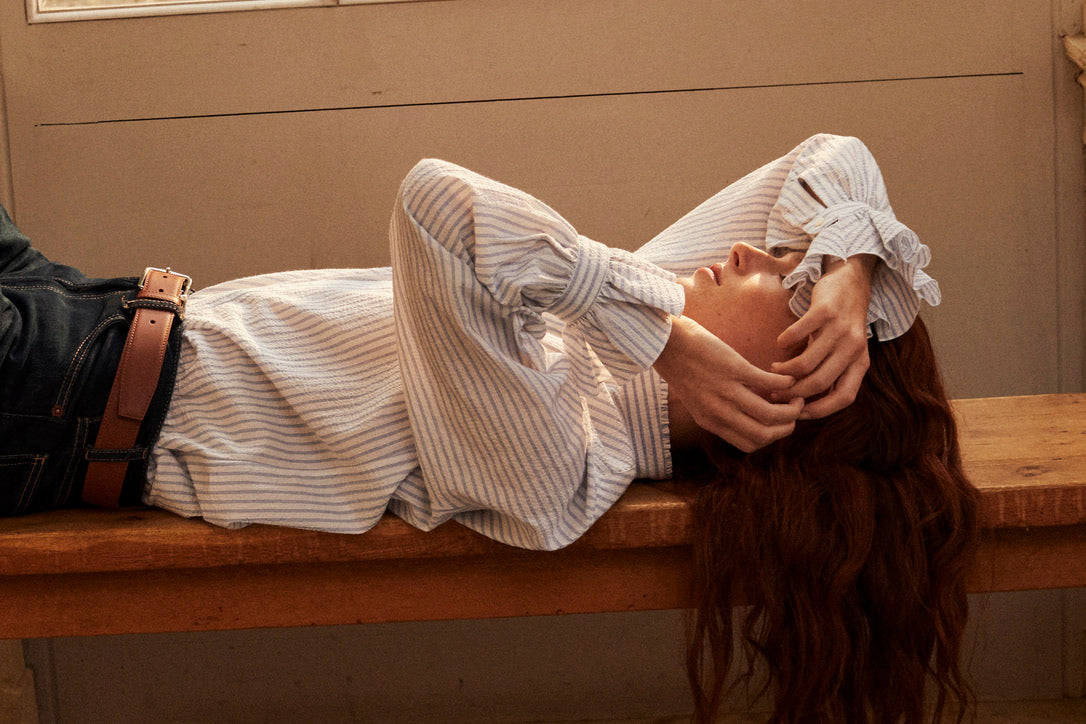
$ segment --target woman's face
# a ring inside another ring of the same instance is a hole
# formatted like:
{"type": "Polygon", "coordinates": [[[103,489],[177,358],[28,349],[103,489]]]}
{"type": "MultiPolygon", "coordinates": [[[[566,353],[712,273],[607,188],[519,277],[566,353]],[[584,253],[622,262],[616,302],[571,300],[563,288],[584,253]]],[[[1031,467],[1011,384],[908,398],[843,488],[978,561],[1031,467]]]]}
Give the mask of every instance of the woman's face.
{"type": "Polygon", "coordinates": [[[793,291],[784,288],[782,282],[804,256],[802,251],[790,251],[781,256],[774,256],[744,243],[738,243],[732,249],[726,262],[699,268],[689,277],[678,279],[685,292],[685,304],[683,315],[694,320],[728,344],[754,365],[766,370],[774,362],[784,361],[798,353],[798,349],[783,349],[777,345],[777,337],[797,319],[788,306],[793,291]]]}

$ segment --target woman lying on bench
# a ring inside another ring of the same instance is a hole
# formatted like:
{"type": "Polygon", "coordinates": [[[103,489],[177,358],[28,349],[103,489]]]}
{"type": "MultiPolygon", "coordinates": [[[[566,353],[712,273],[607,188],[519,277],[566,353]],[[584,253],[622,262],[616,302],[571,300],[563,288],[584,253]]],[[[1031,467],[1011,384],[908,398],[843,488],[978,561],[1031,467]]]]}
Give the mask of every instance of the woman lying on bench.
{"type": "Polygon", "coordinates": [[[370,529],[387,509],[425,531],[451,519],[510,545],[551,550],[573,542],[614,503],[634,478],[669,478],[675,461],[703,479],[697,511],[698,603],[687,660],[699,719],[709,720],[719,706],[732,662],[732,606],[754,605],[740,632],[767,664],[778,721],[921,721],[926,681],[934,684],[936,718],[946,703],[964,705],[969,694],[957,663],[966,612],[964,577],[976,532],[976,494],[961,472],[954,424],[923,327],[915,319],[921,300],[938,304],[938,287],[924,272],[929,250],[893,216],[875,160],[857,139],[819,135],[722,191],[633,254],[582,238],[560,215],[528,195],[442,161],[423,161],[403,181],[392,216],[390,269],[286,272],[227,282],[187,296],[187,280],[167,270],[150,271],[141,279],[94,280],[44,258],[3,214],[0,244],[0,512],[11,515],[80,504],[144,503],[232,528],[257,523],[357,533],[370,529]]]}

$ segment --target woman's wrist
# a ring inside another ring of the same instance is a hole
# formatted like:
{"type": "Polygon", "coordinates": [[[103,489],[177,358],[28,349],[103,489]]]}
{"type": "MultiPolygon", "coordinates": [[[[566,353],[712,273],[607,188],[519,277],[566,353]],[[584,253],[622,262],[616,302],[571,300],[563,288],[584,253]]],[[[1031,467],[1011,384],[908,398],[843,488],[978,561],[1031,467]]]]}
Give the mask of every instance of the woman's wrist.
{"type": "Polygon", "coordinates": [[[872,254],[856,254],[847,258],[825,255],[822,262],[822,274],[832,273],[840,269],[845,268],[860,275],[860,278],[869,284],[879,258],[872,254]]]}

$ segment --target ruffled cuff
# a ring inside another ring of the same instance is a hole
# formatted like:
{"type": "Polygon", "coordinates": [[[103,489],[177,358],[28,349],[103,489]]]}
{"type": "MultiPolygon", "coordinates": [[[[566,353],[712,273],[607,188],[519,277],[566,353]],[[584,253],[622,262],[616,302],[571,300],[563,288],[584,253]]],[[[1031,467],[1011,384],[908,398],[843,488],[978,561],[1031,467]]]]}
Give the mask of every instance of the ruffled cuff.
{"type": "Polygon", "coordinates": [[[887,340],[902,335],[910,328],[918,313],[921,301],[937,306],[941,298],[938,283],[922,270],[930,261],[930,252],[913,231],[896,219],[890,206],[880,171],[870,153],[858,139],[819,135],[811,139],[804,155],[791,172],[781,192],[781,200],[770,215],[766,248],[808,246],[807,254],[793,273],[786,278],[785,287],[796,289],[791,301],[792,311],[800,316],[809,309],[813,286],[821,276],[824,255],[845,259],[858,254],[872,254],[882,260],[873,273],[867,322],[879,340],[887,340]]]}
{"type": "Polygon", "coordinates": [[[586,343],[615,379],[621,383],[651,366],[660,355],[670,335],[671,315],[681,315],[685,301],[682,289],[676,282],[675,275],[622,250],[611,249],[589,242],[607,251],[605,280],[593,301],[583,299],[581,305],[573,310],[574,316],[562,317],[569,308],[554,309],[561,306],[561,301],[549,310],[567,321],[564,338],[567,349],[573,344],[586,343]]]}
{"type": "Polygon", "coordinates": [[[820,279],[825,255],[843,259],[860,254],[876,255],[883,263],[874,272],[867,320],[879,340],[885,341],[902,335],[912,326],[922,301],[934,306],[941,302],[939,284],[923,270],[930,262],[931,254],[927,246],[921,243],[915,233],[887,212],[879,211],[859,202],[846,202],[824,210],[802,226],[812,238],[807,254],[797,267],[784,281],[785,287],[795,289],[790,305],[793,312],[801,317],[809,308],[814,284],[820,279]]]}
{"type": "MultiPolygon", "coordinates": [[[[538,340],[548,329],[542,313],[550,313],[565,322],[563,334],[566,352],[576,357],[595,357],[619,384],[650,366],[657,359],[669,337],[671,315],[681,315],[685,300],[675,275],[627,251],[610,248],[586,237],[564,232],[572,227],[555,226],[550,233],[529,238],[516,234],[477,241],[477,274],[490,291],[518,317],[520,330],[538,340]],[[574,354],[580,348],[587,354],[574,354]]],[[[598,380],[585,380],[586,385],[594,385],[598,380]]]]}

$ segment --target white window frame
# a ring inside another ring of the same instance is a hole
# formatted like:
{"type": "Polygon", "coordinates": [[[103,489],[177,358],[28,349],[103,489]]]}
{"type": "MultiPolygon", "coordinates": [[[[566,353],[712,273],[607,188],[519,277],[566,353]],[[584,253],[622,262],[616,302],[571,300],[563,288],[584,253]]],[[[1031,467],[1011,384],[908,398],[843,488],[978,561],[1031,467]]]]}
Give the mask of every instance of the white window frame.
{"type": "Polygon", "coordinates": [[[26,0],[27,18],[29,23],[40,23],[165,15],[222,12],[288,8],[419,1],[415,0],[111,0],[105,4],[85,7],[65,7],[56,0],[26,0]]]}

